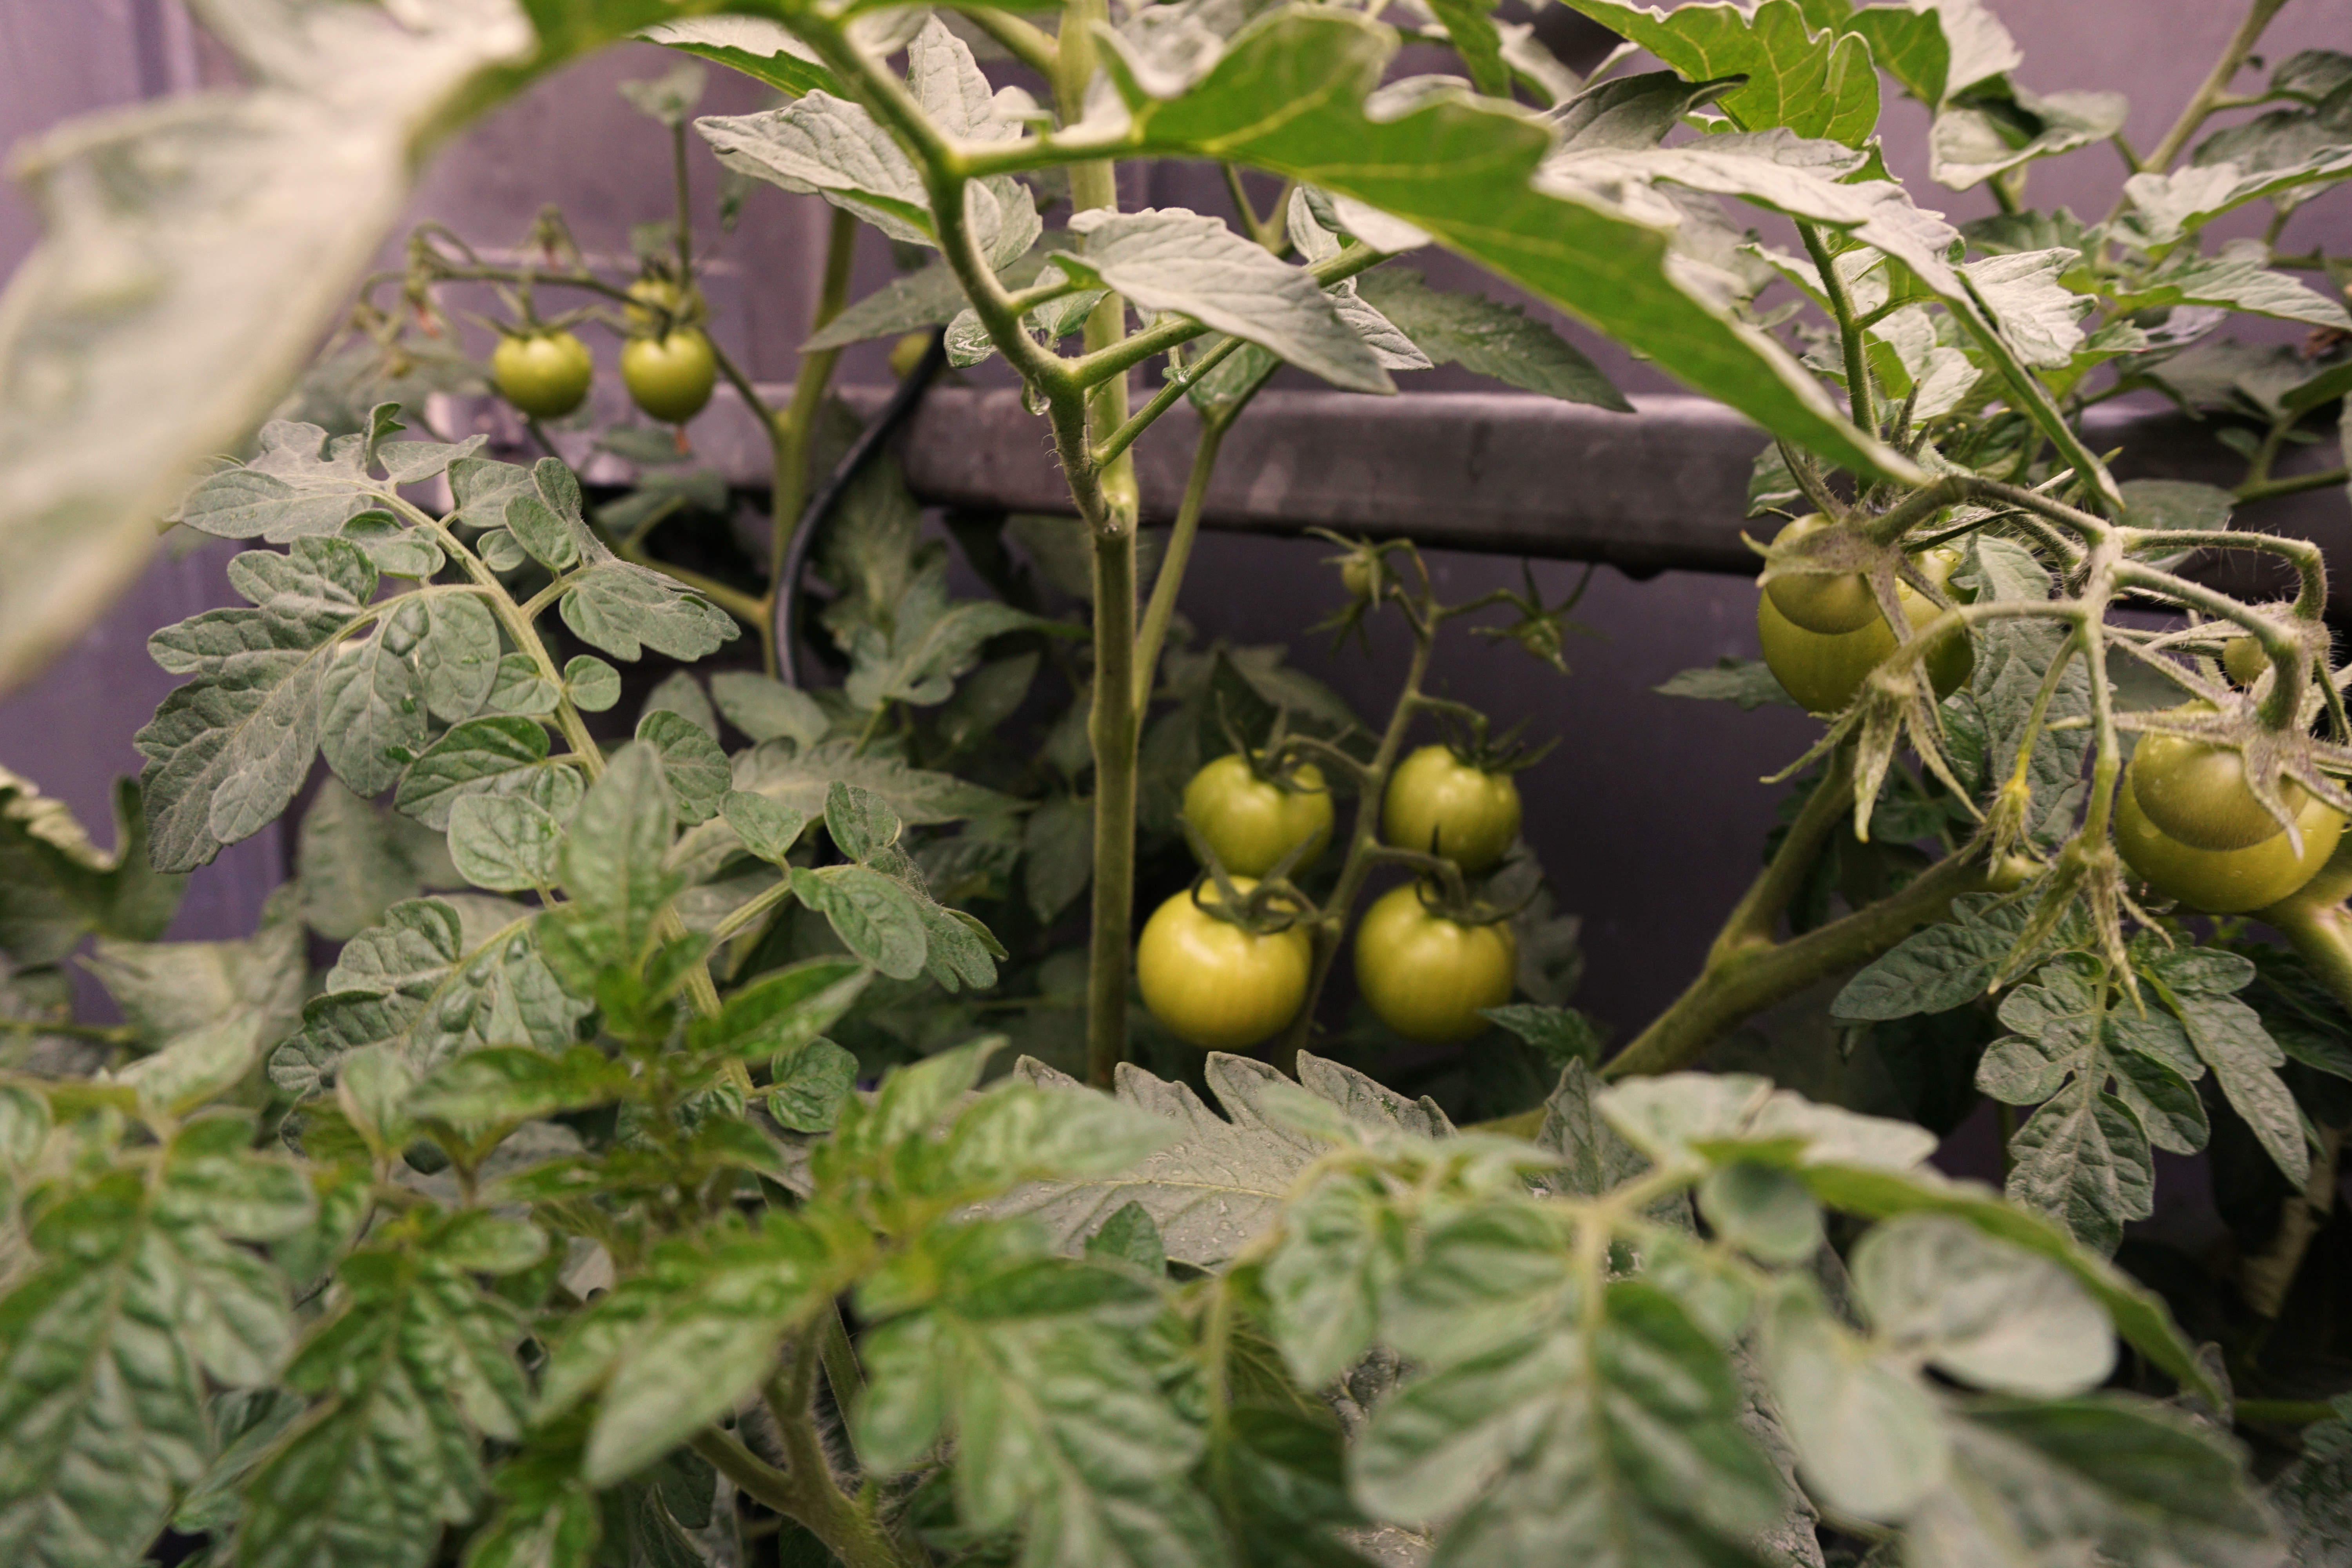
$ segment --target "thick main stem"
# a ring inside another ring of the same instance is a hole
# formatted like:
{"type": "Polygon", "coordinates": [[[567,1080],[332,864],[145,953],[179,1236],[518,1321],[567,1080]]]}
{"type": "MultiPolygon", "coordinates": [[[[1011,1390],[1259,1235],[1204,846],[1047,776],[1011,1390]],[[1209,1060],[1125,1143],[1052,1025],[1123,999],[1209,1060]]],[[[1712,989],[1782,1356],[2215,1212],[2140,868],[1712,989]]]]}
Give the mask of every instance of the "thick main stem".
{"type": "MultiPolygon", "coordinates": [[[[1097,1087],[1111,1088],[1127,1047],[1128,959],[1132,917],[1140,704],[1136,694],[1136,538],[1140,500],[1130,455],[1122,452],[1097,465],[1089,453],[1095,445],[1128,422],[1128,380],[1122,373],[1105,379],[1086,393],[1081,468],[1069,476],[1093,544],[1095,676],[1089,729],[1095,768],[1092,895],[1087,996],[1088,1078],[1097,1087]]],[[[1102,0],[1067,0],[1057,37],[1055,87],[1057,115],[1065,127],[1077,123],[1097,63],[1091,27],[1108,15],[1102,0]]],[[[1107,161],[1073,165],[1070,172],[1073,211],[1118,208],[1115,165],[1107,161]]],[[[1112,350],[1126,338],[1126,302],[1114,293],[1098,303],[1087,321],[1084,342],[1089,355],[1112,350]]]]}
{"type": "Polygon", "coordinates": [[[1956,896],[1988,886],[1979,847],[1971,845],[1938,862],[1894,896],[1783,943],[1748,942],[1713,955],[1696,981],[1601,1070],[1610,1079],[1670,1072],[1685,1067],[1738,1022],[1831,975],[1879,956],[1922,925],[1942,917],[1956,896]]]}

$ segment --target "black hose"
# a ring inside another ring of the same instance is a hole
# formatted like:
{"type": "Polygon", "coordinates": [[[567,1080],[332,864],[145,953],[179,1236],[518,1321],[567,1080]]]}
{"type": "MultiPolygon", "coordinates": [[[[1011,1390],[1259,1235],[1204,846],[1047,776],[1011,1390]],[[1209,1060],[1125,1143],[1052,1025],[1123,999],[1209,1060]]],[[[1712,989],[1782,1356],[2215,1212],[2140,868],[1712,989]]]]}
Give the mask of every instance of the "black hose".
{"type": "Polygon", "coordinates": [[[935,330],[915,371],[902,380],[879,415],[859,435],[803,510],[774,585],[777,669],[784,685],[799,687],[796,655],[798,581],[824,521],[870,460],[896,431],[911,417],[945,363],[944,329],[935,330]]]}

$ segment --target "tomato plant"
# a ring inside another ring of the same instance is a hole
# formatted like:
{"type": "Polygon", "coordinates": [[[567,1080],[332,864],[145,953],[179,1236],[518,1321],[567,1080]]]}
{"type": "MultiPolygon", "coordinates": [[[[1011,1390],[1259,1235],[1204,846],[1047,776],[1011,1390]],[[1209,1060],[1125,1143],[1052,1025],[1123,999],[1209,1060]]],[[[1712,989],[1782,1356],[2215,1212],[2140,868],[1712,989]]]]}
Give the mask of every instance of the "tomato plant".
{"type": "Polygon", "coordinates": [[[2254,57],[2284,0],[2255,0],[2160,142],[2135,142],[2115,94],[2058,89],[1981,4],[1569,5],[1630,46],[1579,75],[1509,14],[1476,5],[922,5],[198,0],[249,89],[60,132],[21,160],[56,233],[0,313],[0,683],[70,642],[171,528],[237,542],[227,605],[156,630],[147,648],[177,686],[138,735],[112,850],[16,773],[0,777],[0,1560],[47,1568],[638,1568],[1411,1564],[2260,1565],[2340,1560],[2352,1439],[2338,1173],[2352,1118],[2352,743],[2323,552],[2260,510],[2346,477],[2296,455],[2352,386],[2347,266],[2297,216],[2352,180],[2352,56],[2254,57]],[[1365,395],[1444,362],[1521,391],[1645,419],[1540,312],[1434,284],[1404,258],[1439,247],[1751,420],[1760,653],[1673,678],[1664,692],[1814,714],[1757,871],[1676,999],[1613,1049],[1575,996],[1578,911],[1565,911],[1521,818],[1565,816],[1436,658],[1465,634],[1564,678],[1576,595],[1475,593],[1405,537],[1338,537],[1339,631],[1403,659],[1394,698],[1363,712],[1272,647],[1202,637],[1188,567],[1234,430],[1283,365],[1365,395]],[[676,68],[622,88],[665,140],[670,182],[617,256],[583,247],[551,206],[518,237],[420,224],[389,271],[362,274],[416,169],[470,115],[624,37],[678,51],[676,68]],[[893,456],[941,362],[1017,395],[1067,481],[1061,515],[958,504],[940,537],[893,456]],[[168,941],[186,875],[297,812],[295,877],[242,940],[168,941]],[[2246,467],[2231,488],[2114,472],[2096,407],[2146,394],[2191,408],[2246,467]],[[681,426],[733,387],[766,470],[749,486],[723,432],[581,416],[592,356],[575,331],[613,334],[637,413],[681,426]],[[708,309],[714,278],[772,317],[815,306],[784,393],[708,309]],[[1229,213],[1120,206],[1157,159],[1220,168],[1229,213]],[[2069,152],[2122,166],[2105,201],[2035,208],[2028,176],[2069,152]],[[1186,404],[1192,465],[1164,511],[1135,446],[1186,404]],[[834,386],[845,350],[893,343],[885,412],[834,386]],[[1930,200],[1880,126],[1896,94],[1922,105],[1930,200]],[[698,114],[713,65],[776,96],[754,113],[698,114]],[[2309,332],[2297,348],[2218,336],[2231,312],[2309,332]],[[1981,1145],[1999,1191],[1928,1163],[1981,1145]],[[486,384],[530,420],[471,417],[486,384]],[[852,299],[886,241],[900,276],[852,299]]]}

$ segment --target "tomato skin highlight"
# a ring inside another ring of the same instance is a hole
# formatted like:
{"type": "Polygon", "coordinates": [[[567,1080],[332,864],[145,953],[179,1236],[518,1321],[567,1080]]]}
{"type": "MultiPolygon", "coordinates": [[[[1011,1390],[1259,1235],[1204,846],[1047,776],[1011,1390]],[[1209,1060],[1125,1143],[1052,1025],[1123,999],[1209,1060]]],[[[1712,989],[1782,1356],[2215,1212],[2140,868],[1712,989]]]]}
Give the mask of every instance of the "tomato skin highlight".
{"type": "Polygon", "coordinates": [[[499,394],[523,414],[534,419],[556,419],[573,412],[584,401],[593,381],[594,364],[590,351],[574,333],[559,331],[521,336],[502,336],[490,359],[493,379],[499,394]]]}
{"type": "Polygon", "coordinates": [[[1445,745],[1421,746],[1394,769],[1382,806],[1381,837],[1390,846],[1453,858],[1465,873],[1478,875],[1500,862],[1518,833],[1524,807],[1515,781],[1509,773],[1487,773],[1461,762],[1445,745]]]}
{"type": "Polygon", "coordinates": [[[1249,762],[1239,753],[1230,753],[1203,765],[1187,784],[1182,800],[1182,814],[1210,847],[1229,874],[1252,878],[1262,877],[1302,841],[1308,847],[1297,863],[1299,870],[1311,864],[1330,840],[1334,818],[1332,801],[1320,771],[1311,763],[1300,764],[1293,775],[1305,789],[1292,792],[1252,774],[1249,762]]]}
{"type": "MultiPolygon", "coordinates": [[[[1758,631],[1766,664],[1789,695],[1811,713],[1837,713],[1850,705],[1870,673],[1898,647],[1892,630],[1876,612],[1857,631],[1827,635],[1801,626],[1783,613],[1769,586],[1758,600],[1758,631]]],[[[1965,683],[1973,668],[1973,650],[1964,630],[1955,629],[1940,637],[1923,662],[1937,697],[1948,696],[1965,683]]],[[[1898,584],[1898,601],[1915,629],[1943,613],[1932,601],[1905,584],[1898,584]]],[[[1948,561],[1927,568],[1937,578],[1950,568],[1948,561]]]]}
{"type": "Polygon", "coordinates": [[[2171,837],[2145,814],[2128,770],[2117,786],[2115,844],[2128,867],[2158,895],[2210,914],[2233,914],[2252,911],[2286,900],[2314,879],[2336,849],[2345,826],[2343,817],[2317,799],[2306,797],[2297,819],[2304,841],[2304,853],[2295,855],[2284,830],[2251,847],[2221,851],[2198,847],[2171,837]]]}
{"type": "MultiPolygon", "coordinates": [[[[2126,770],[2146,818],[2168,837],[2193,848],[2219,851],[2249,848],[2284,832],[2284,826],[2263,807],[2244,783],[2243,758],[2234,750],[2178,736],[2143,734],[2126,770]]],[[[2283,779],[2279,789],[2289,811],[2299,813],[2307,795],[2300,785],[2283,779]]]]}
{"type": "MultiPolygon", "coordinates": [[[[1776,577],[1764,587],[1779,612],[1790,623],[1807,631],[1835,636],[1860,630],[1879,619],[1876,602],[1868,580],[1860,574],[1809,574],[1776,577]]],[[[1795,519],[1780,531],[1774,544],[1788,544],[1830,525],[1819,513],[1795,519]]]]}
{"type": "MultiPolygon", "coordinates": [[[[1241,1051],[1262,1042],[1291,1021],[1304,1001],[1312,963],[1312,942],[1303,925],[1265,935],[1250,933],[1200,909],[1189,889],[1166,900],[1147,921],[1137,948],[1137,973],[1143,1001],[1154,1018],[1181,1039],[1202,1049],[1241,1051]]],[[[1219,896],[1213,884],[1200,889],[1202,901],[1213,903],[1219,896]]],[[[1251,879],[1234,878],[1235,890],[1244,894],[1255,884],[1251,879]]]]}
{"type": "Polygon", "coordinates": [[[698,328],[681,328],[662,338],[635,338],[625,344],[621,356],[622,375],[634,402],[649,416],[667,423],[684,424],[708,405],[717,381],[716,357],[709,339],[698,328]]]}
{"type": "Polygon", "coordinates": [[[1425,1043],[1452,1043],[1470,1039],[1490,1026],[1479,1010],[1507,1004],[1514,991],[1517,943],[1508,922],[1466,926],[1424,908],[1416,883],[1407,883],[1381,897],[1365,913],[1357,931],[1354,956],[1357,989],[1385,1026],[1406,1038],[1425,1043]]]}

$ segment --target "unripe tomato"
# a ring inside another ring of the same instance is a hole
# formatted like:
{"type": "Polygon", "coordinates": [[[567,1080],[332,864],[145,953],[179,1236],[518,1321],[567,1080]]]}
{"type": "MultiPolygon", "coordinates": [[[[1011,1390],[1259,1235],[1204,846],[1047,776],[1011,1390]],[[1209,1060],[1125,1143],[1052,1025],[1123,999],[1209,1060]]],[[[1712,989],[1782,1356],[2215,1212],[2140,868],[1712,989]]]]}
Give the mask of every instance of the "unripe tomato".
{"type": "Polygon", "coordinates": [[[1352,600],[1361,601],[1370,598],[1375,584],[1376,565],[1370,558],[1360,552],[1351,552],[1341,562],[1339,569],[1344,590],[1352,600]]]}
{"type": "MultiPolygon", "coordinates": [[[[1876,611],[1858,630],[1831,635],[1809,630],[1786,617],[1769,588],[1759,596],[1757,626],[1766,663],[1788,694],[1811,713],[1835,713],[1848,707],[1872,670],[1898,647],[1893,631],[1876,611]]],[[[1937,697],[1948,696],[1967,680],[1973,667],[1973,650],[1963,628],[1955,628],[1939,636],[1923,662],[1937,697]]],[[[1898,601],[1915,629],[1943,613],[1934,602],[1906,584],[1897,584],[1898,601]]],[[[1934,552],[1947,559],[1922,562],[1923,567],[1939,583],[1955,563],[1947,551],[1934,552]]]]}
{"type": "MultiPolygon", "coordinates": [[[[2142,812],[2155,827],[2188,847],[2210,851],[2251,847],[2284,832],[2283,826],[2257,801],[2245,783],[2242,755],[2229,748],[2176,736],[2147,734],[2141,736],[2126,771],[2142,812]]],[[[2300,784],[2282,779],[2280,795],[2288,811],[2299,812],[2306,796],[2300,784]]],[[[2183,712],[2205,711],[2193,704],[2183,712]]]]}
{"type": "MultiPolygon", "coordinates": [[[[1181,1038],[1201,1048],[1239,1051],[1261,1042],[1291,1021],[1305,998],[1312,960],[1311,942],[1303,926],[1265,935],[1255,934],[1205,912],[1189,889],[1167,900],[1147,921],[1137,949],[1138,977],[1145,1005],[1158,1021],[1181,1038]]],[[[1213,904],[1220,896],[1213,884],[1199,889],[1202,901],[1213,904]]],[[[1236,877],[1235,890],[1245,894],[1255,883],[1236,877]]]]}
{"type": "Polygon", "coordinates": [[[634,280],[627,291],[631,303],[624,307],[624,315],[633,333],[639,336],[654,336],[680,326],[691,326],[703,320],[703,303],[698,292],[664,277],[647,276],[634,280]]]}
{"type": "MultiPolygon", "coordinates": [[[[1780,614],[1798,627],[1816,633],[1837,635],[1856,631],[1879,620],[1876,602],[1867,578],[1860,574],[1811,574],[1775,577],[1764,589],[1780,614]]],[[[1830,525],[1828,520],[1817,513],[1792,520],[1777,536],[1775,544],[1790,543],[1830,525]]]]}
{"type": "Polygon", "coordinates": [[[887,363],[892,377],[902,381],[915,373],[929,349],[931,333],[919,331],[904,334],[895,342],[887,356],[887,363]]]}
{"type": "Polygon", "coordinates": [[[492,354],[491,368],[498,393],[522,413],[535,419],[555,419],[570,414],[583,404],[593,380],[593,363],[590,351],[578,337],[565,330],[502,338],[492,354]]]}
{"type": "Polygon", "coordinates": [[[1230,753],[1202,767],[1185,787],[1181,811],[1231,875],[1261,877],[1300,843],[1308,846],[1297,865],[1309,865],[1330,839],[1334,816],[1332,802],[1319,770],[1310,763],[1299,765],[1292,775],[1301,790],[1287,790],[1254,775],[1248,762],[1240,753],[1230,753]]]}
{"type": "Polygon", "coordinates": [[[2222,655],[2223,668],[2231,679],[2241,686],[2251,687],[2270,666],[2268,658],[2260,642],[2251,635],[2231,638],[2225,646],[2222,655]]]}
{"type": "Polygon", "coordinates": [[[1392,847],[1447,857],[1470,874],[1482,873],[1500,861],[1519,831],[1523,806],[1515,781],[1507,773],[1488,773],[1462,762],[1445,746],[1433,744],[1417,749],[1393,770],[1383,803],[1381,837],[1392,847]]]}
{"type": "Polygon", "coordinates": [[[2303,854],[2295,855],[2284,830],[2252,847],[2224,851],[2195,847],[2168,835],[2144,813],[2127,772],[2117,789],[2114,839],[2125,862],[2157,895],[2210,914],[2249,912],[2283,900],[2308,883],[2335,852],[2342,835],[2344,818],[2317,799],[2306,797],[2297,818],[2304,843],[2303,854]]]}
{"type": "Polygon", "coordinates": [[[1515,987],[1517,940],[1507,922],[1467,926],[1424,908],[1417,884],[1406,883],[1374,901],[1360,923],[1354,952],[1357,988],[1384,1025],[1406,1038],[1428,1044],[1468,1040],[1489,1026],[1479,1010],[1507,1004],[1515,987]]]}
{"type": "Polygon", "coordinates": [[[624,345],[621,357],[622,376],[634,401],[648,416],[665,422],[681,424],[692,418],[707,405],[714,390],[717,374],[715,353],[707,336],[697,328],[682,328],[663,338],[635,338],[624,345]]]}

